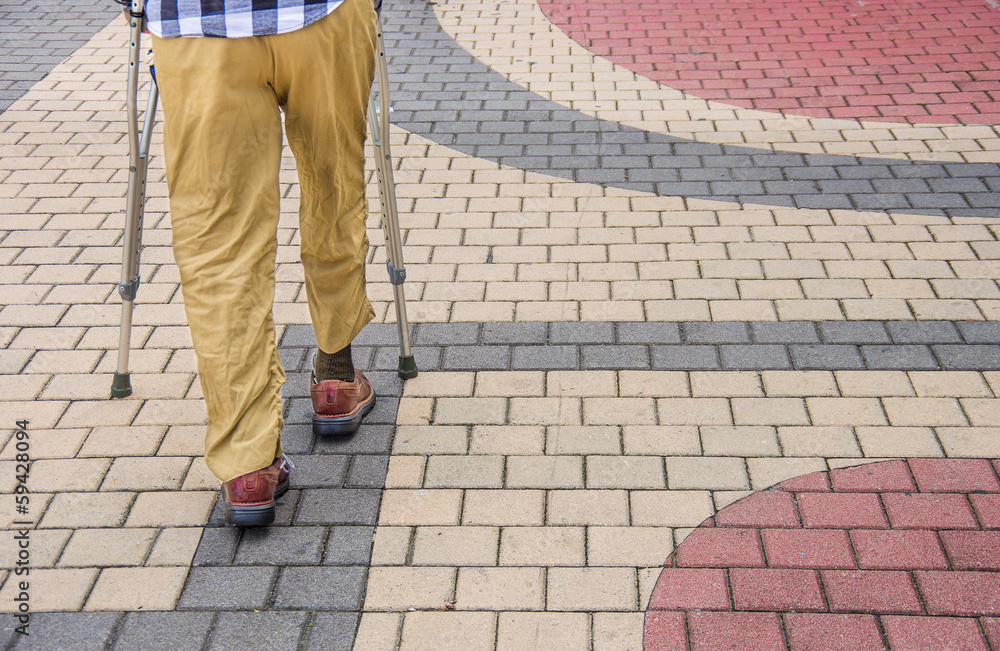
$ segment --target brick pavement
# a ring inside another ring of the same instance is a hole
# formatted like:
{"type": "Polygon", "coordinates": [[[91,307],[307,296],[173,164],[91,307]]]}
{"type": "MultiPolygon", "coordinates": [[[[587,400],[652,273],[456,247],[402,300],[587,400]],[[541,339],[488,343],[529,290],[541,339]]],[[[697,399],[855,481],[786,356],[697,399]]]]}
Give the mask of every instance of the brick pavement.
{"type": "MultiPolygon", "coordinates": [[[[283,363],[288,371],[285,443],[297,467],[276,526],[262,533],[221,527],[216,485],[200,458],[203,409],[170,250],[158,133],[154,144],[132,362],[135,393],[129,400],[107,401],[117,339],[117,283],[126,161],[123,114],[125,30],[118,18],[1,113],[0,365],[4,391],[0,412],[8,421],[0,465],[13,476],[13,420],[29,417],[32,440],[32,638],[17,640],[4,618],[2,643],[20,648],[113,648],[532,649],[642,650],[645,614],[665,561],[705,519],[788,478],[886,459],[1000,458],[997,253],[1000,138],[995,125],[933,125],[805,118],[735,107],[683,94],[594,56],[551,23],[534,3],[477,4],[452,1],[435,5],[399,2],[386,10],[396,126],[393,132],[414,349],[422,374],[403,386],[395,377],[395,329],[377,215],[371,217],[370,291],[378,316],[356,342],[358,365],[369,370],[382,398],[359,436],[347,441],[315,440],[309,432],[305,364],[313,346],[296,249],[297,187],[290,153],[284,157],[275,314],[283,363]]],[[[955,622],[940,624],[940,634],[972,644],[995,635],[987,620],[975,636],[955,622]]],[[[1,570],[0,611],[13,610],[11,575],[1,570]]],[[[0,547],[11,569],[13,530],[0,547]]]]}

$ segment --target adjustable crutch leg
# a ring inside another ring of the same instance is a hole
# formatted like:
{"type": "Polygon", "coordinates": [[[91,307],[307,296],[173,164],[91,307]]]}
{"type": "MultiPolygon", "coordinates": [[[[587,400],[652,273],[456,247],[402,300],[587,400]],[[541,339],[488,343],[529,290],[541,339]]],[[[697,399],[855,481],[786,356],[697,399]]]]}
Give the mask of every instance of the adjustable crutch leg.
{"type": "Polygon", "coordinates": [[[129,370],[130,339],[133,307],[139,283],[139,264],[149,147],[158,98],[158,90],[154,79],[151,84],[141,135],[138,129],[138,85],[141,37],[144,26],[144,0],[132,0],[129,13],[130,36],[127,91],[126,99],[129,143],[129,171],[123,244],[123,258],[119,294],[123,298],[119,339],[118,363],[111,390],[112,397],[126,397],[132,394],[129,370]]]}
{"type": "Polygon", "coordinates": [[[373,136],[376,172],[382,216],[381,223],[386,242],[386,263],[390,281],[393,286],[400,349],[398,375],[405,379],[416,377],[418,371],[410,348],[404,292],[405,273],[389,142],[389,115],[388,76],[383,41],[381,15],[377,22],[376,59],[379,90],[379,103],[377,107],[373,98],[369,97],[369,120],[373,136]]]}

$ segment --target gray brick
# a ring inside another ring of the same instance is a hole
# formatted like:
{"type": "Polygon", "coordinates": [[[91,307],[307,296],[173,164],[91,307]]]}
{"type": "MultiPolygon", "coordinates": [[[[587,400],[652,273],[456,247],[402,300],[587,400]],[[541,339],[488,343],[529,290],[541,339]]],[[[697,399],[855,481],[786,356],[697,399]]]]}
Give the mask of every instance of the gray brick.
{"type": "Polygon", "coordinates": [[[337,455],[288,455],[294,465],[289,477],[291,485],[298,489],[318,487],[327,488],[342,486],[347,475],[349,457],[337,455]]]}
{"type": "MultiPolygon", "coordinates": [[[[18,650],[58,651],[91,651],[95,649],[103,649],[110,639],[122,616],[119,612],[96,612],[92,613],[72,612],[70,613],[32,613],[28,629],[29,635],[25,636],[17,634],[14,648],[18,650]]],[[[11,625],[11,615],[5,615],[4,629],[11,625]]]]}
{"type": "Polygon", "coordinates": [[[570,370],[579,368],[579,351],[577,346],[550,346],[520,346],[513,349],[512,362],[511,366],[512,370],[570,370]]]}
{"type": "Polygon", "coordinates": [[[315,442],[313,452],[317,454],[388,454],[391,447],[391,441],[393,430],[392,426],[380,425],[370,425],[365,422],[355,435],[348,437],[318,437],[315,442]]]}
{"type": "Polygon", "coordinates": [[[261,528],[246,528],[241,539],[235,556],[234,565],[255,565],[276,566],[299,565],[317,565],[321,560],[327,532],[325,527],[271,527],[261,528]]]}
{"type": "Polygon", "coordinates": [[[581,347],[582,361],[582,369],[586,370],[603,369],[617,370],[622,369],[650,369],[649,349],[645,346],[635,345],[592,345],[581,347]]]}
{"type": "Polygon", "coordinates": [[[359,615],[356,613],[344,613],[316,613],[308,629],[308,637],[306,642],[305,651],[352,651],[359,615]]]}
{"type": "Polygon", "coordinates": [[[227,651],[238,649],[242,651],[273,651],[277,649],[297,649],[310,614],[304,612],[241,612],[237,613],[220,613],[209,646],[209,650],[227,651]]]}
{"type": "Polygon", "coordinates": [[[447,346],[444,351],[443,370],[506,370],[510,368],[510,348],[506,346],[447,346]]]}
{"type": "Polygon", "coordinates": [[[943,344],[931,346],[933,353],[940,363],[942,370],[1000,370],[1000,346],[994,345],[955,345],[943,344]]]}
{"type": "Polygon", "coordinates": [[[114,651],[174,651],[178,649],[199,649],[203,646],[215,617],[213,613],[201,612],[133,612],[127,614],[114,646],[114,651]]]}
{"type": "Polygon", "coordinates": [[[892,321],[885,324],[889,331],[893,341],[898,344],[917,343],[929,344],[940,343],[960,343],[962,339],[954,323],[946,321],[892,321]]]}
{"type": "Polygon", "coordinates": [[[352,458],[346,486],[352,488],[384,488],[388,463],[388,457],[383,455],[357,455],[352,458]]]}
{"type": "Polygon", "coordinates": [[[925,345],[864,345],[860,347],[868,369],[875,370],[938,370],[939,366],[929,347],[925,345]]]}
{"type": "Polygon", "coordinates": [[[413,343],[423,346],[453,345],[460,344],[475,344],[479,342],[479,334],[480,326],[476,323],[422,323],[417,326],[413,343]]]}
{"type": "Polygon", "coordinates": [[[374,526],[339,526],[331,528],[327,542],[323,565],[366,565],[370,562],[374,531],[374,526]]]}
{"type": "Polygon", "coordinates": [[[815,323],[804,321],[802,322],[754,322],[749,324],[751,329],[754,342],[760,344],[820,343],[815,323]]]}
{"type": "Polygon", "coordinates": [[[891,343],[891,340],[882,322],[872,321],[827,321],[818,323],[820,333],[824,343],[833,344],[866,344],[891,343]]]}
{"type": "Polygon", "coordinates": [[[280,348],[289,348],[289,347],[314,349],[317,345],[313,328],[309,325],[299,325],[293,324],[286,327],[280,342],[280,348]]]}
{"type": "Polygon", "coordinates": [[[614,324],[605,322],[570,323],[562,322],[549,324],[549,344],[611,344],[614,340],[614,324]]]}
{"type": "MultiPolygon", "coordinates": [[[[415,346],[410,347],[417,367],[421,371],[434,371],[441,370],[441,359],[444,348],[436,346],[415,346]]],[[[372,368],[379,371],[397,371],[399,364],[399,347],[379,347],[376,352],[372,364],[372,368]]]]}
{"type": "Polygon", "coordinates": [[[528,323],[488,323],[483,325],[482,332],[482,340],[484,344],[544,344],[547,339],[547,324],[536,322],[528,323]]]}
{"type": "Polygon", "coordinates": [[[278,583],[274,605],[276,609],[303,609],[329,611],[356,611],[361,609],[364,585],[367,569],[363,567],[291,567],[284,569],[278,583]]]}
{"type": "Polygon", "coordinates": [[[352,525],[368,525],[376,522],[380,491],[372,489],[312,489],[304,491],[294,520],[295,524],[352,525]]]}
{"type": "Polygon", "coordinates": [[[271,567],[196,567],[191,569],[183,591],[177,606],[178,610],[241,610],[262,609],[266,607],[271,593],[271,588],[277,573],[277,568],[271,567]]]}
{"type": "Polygon", "coordinates": [[[739,344],[750,343],[749,333],[746,322],[687,322],[681,325],[682,335],[682,340],[687,343],[700,344],[739,344]]]}
{"type": "Polygon", "coordinates": [[[879,194],[851,194],[850,197],[855,206],[861,210],[903,208],[909,208],[910,204],[905,195],[901,194],[887,193],[881,193],[879,194]]]}
{"type": "Polygon", "coordinates": [[[956,323],[956,324],[965,341],[970,344],[995,344],[1000,343],[1000,322],[971,322],[965,321],[956,323]]]}
{"type": "MultiPolygon", "coordinates": [[[[231,564],[236,552],[242,529],[218,526],[214,527],[209,526],[204,529],[197,549],[192,561],[192,566],[203,566],[226,565],[231,564]]],[[[219,516],[220,526],[223,522],[221,516],[222,501],[218,500],[217,505],[220,511],[219,516]]]]}
{"type": "Polygon", "coordinates": [[[842,194],[827,195],[819,194],[811,194],[809,195],[798,195],[795,197],[796,201],[796,207],[812,209],[844,209],[853,210],[854,207],[849,197],[842,194]]]}
{"type": "Polygon", "coordinates": [[[820,345],[794,344],[789,346],[793,367],[798,370],[859,370],[864,369],[864,363],[857,348],[849,345],[820,345]]]}
{"type": "MultiPolygon", "coordinates": [[[[299,371],[306,371],[303,375],[308,383],[308,371],[313,370],[304,368],[308,356],[309,358],[310,349],[302,347],[297,348],[283,347],[279,347],[278,352],[280,361],[285,371],[290,375],[299,371]]],[[[352,348],[353,357],[358,358],[357,351],[352,348]]],[[[288,382],[291,383],[291,377],[288,382]]]]}
{"type": "Polygon", "coordinates": [[[756,345],[726,345],[720,346],[720,352],[722,363],[722,368],[728,370],[748,370],[787,369],[792,368],[786,346],[778,345],[756,345]]]}
{"type": "Polygon", "coordinates": [[[718,355],[718,351],[715,346],[699,345],[663,345],[651,347],[652,366],[652,370],[709,370],[721,368],[718,355]]]}
{"type": "Polygon", "coordinates": [[[680,327],[678,323],[659,322],[649,323],[623,322],[617,324],[617,343],[622,344],[673,344],[681,342],[680,327]]]}

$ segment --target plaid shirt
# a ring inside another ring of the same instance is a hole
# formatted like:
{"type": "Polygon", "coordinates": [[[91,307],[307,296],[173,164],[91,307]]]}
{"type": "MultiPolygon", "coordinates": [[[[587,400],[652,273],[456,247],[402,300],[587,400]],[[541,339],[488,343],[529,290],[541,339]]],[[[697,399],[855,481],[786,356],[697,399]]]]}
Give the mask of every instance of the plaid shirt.
{"type": "Polygon", "coordinates": [[[270,35],[295,31],[326,16],[339,6],[343,0],[148,0],[146,7],[148,30],[157,37],[199,37],[203,36],[233,38],[270,35]]]}

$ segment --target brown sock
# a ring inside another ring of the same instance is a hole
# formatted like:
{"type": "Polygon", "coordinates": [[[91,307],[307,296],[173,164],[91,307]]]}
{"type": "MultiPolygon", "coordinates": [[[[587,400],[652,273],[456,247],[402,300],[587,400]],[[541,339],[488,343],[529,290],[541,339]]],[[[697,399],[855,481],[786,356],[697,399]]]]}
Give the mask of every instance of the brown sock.
{"type": "Polygon", "coordinates": [[[352,383],[355,379],[355,375],[351,352],[351,347],[349,343],[344,349],[332,354],[319,350],[315,360],[315,373],[317,382],[333,379],[352,383]]]}

